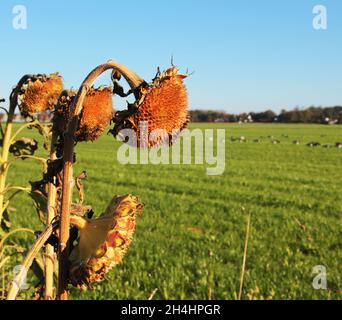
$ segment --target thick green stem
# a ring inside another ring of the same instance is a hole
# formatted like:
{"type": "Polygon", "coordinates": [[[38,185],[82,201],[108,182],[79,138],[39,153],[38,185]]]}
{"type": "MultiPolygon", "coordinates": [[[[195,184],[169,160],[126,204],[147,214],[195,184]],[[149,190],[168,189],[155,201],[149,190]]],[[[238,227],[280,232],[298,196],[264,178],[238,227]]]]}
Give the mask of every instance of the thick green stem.
{"type": "Polygon", "coordinates": [[[8,164],[8,159],[9,151],[11,136],[13,125],[13,121],[14,113],[17,103],[17,95],[18,94],[14,93],[15,97],[11,97],[10,102],[10,107],[8,112],[8,116],[6,126],[4,133],[1,153],[0,174],[0,223],[1,223],[4,210],[5,210],[4,205],[4,190],[5,192],[8,164]]]}
{"type": "Polygon", "coordinates": [[[10,96],[9,102],[10,102],[9,108],[7,116],[7,121],[6,126],[3,137],[1,154],[0,163],[0,222],[1,224],[3,214],[5,209],[4,204],[4,191],[6,186],[6,182],[8,169],[8,162],[9,150],[11,143],[11,137],[13,126],[14,113],[18,102],[18,97],[20,90],[23,85],[32,75],[24,75],[20,80],[17,85],[13,90],[10,96]]]}

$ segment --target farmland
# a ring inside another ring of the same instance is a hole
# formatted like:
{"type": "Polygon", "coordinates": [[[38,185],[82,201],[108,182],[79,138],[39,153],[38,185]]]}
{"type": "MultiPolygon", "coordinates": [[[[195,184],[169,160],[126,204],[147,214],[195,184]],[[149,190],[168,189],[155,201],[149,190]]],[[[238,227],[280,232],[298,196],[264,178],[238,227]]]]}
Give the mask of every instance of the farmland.
{"type": "MultiPolygon", "coordinates": [[[[114,195],[129,193],[139,196],[146,207],[138,220],[134,242],[123,263],[110,273],[105,283],[101,285],[95,285],[93,290],[79,294],[72,289],[72,299],[146,299],[158,287],[153,299],[236,299],[239,291],[240,272],[244,249],[247,215],[251,213],[251,225],[244,288],[242,299],[337,299],[342,297],[342,228],[342,150],[336,148],[326,149],[322,147],[310,148],[304,144],[313,140],[325,144],[334,144],[342,139],[342,126],[254,124],[241,125],[233,124],[192,124],[190,128],[226,128],[226,170],[222,176],[206,176],[206,165],[120,165],[116,158],[116,150],[121,145],[110,136],[105,135],[96,143],[80,143],[76,148],[77,158],[75,173],[86,170],[89,175],[85,183],[85,202],[93,207],[96,215],[100,214],[114,195]],[[327,269],[328,290],[315,290],[312,286],[312,267],[323,264],[327,269]],[[243,136],[249,141],[244,143],[232,142],[230,136],[238,137],[243,136]],[[281,142],[273,146],[270,135],[281,142]],[[293,145],[293,140],[301,140],[300,145],[293,145]],[[261,143],[252,142],[260,137],[261,143]]],[[[42,229],[31,200],[21,193],[11,205],[17,210],[11,212],[13,227],[42,229]]],[[[41,166],[29,160],[19,160],[10,172],[9,183],[13,185],[27,185],[29,180],[39,180],[41,173],[41,166]]],[[[12,238],[26,248],[33,242],[33,236],[23,234],[12,238]]],[[[36,134],[26,130],[25,135],[39,139],[36,134]]]]}

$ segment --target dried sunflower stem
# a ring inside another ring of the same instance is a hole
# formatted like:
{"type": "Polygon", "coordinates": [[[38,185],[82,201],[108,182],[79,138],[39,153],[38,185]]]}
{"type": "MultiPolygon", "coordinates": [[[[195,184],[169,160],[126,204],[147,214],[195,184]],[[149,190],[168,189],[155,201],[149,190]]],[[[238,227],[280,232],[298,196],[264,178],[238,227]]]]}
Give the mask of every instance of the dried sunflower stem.
{"type": "Polygon", "coordinates": [[[16,276],[12,282],[8,291],[7,300],[15,300],[20,290],[20,288],[33,261],[39,251],[51,235],[53,231],[57,228],[58,224],[54,223],[47,226],[45,230],[39,237],[31,248],[24,261],[21,266],[20,272],[16,276]]]}
{"type": "MultiPolygon", "coordinates": [[[[47,245],[45,252],[46,257],[45,266],[45,300],[53,300],[54,289],[53,280],[55,260],[54,259],[54,249],[52,245],[47,245]]],[[[46,225],[50,225],[55,217],[55,206],[57,190],[55,184],[50,182],[48,186],[47,212],[47,218],[46,225]]],[[[51,140],[50,155],[50,160],[54,160],[57,158],[56,153],[56,144],[58,136],[57,132],[53,131],[51,140]]]]}
{"type": "Polygon", "coordinates": [[[110,59],[109,61],[97,67],[92,71],[91,71],[82,84],[71,107],[70,115],[65,136],[63,159],[64,163],[63,170],[62,198],[61,205],[60,233],[59,246],[59,269],[58,292],[58,298],[61,300],[68,300],[68,294],[67,288],[68,280],[68,271],[69,267],[68,263],[69,249],[70,209],[71,205],[72,187],[74,183],[73,178],[73,163],[74,141],[75,133],[78,125],[79,117],[85,97],[87,93],[98,76],[110,69],[117,70],[126,80],[134,92],[144,81],[142,78],[124,66],[110,59]]]}

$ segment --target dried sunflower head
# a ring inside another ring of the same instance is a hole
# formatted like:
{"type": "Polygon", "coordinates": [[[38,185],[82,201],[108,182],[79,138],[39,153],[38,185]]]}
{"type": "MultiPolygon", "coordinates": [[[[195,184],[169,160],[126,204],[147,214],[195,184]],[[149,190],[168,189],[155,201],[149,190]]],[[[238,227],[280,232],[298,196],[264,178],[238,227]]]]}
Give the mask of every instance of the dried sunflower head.
{"type": "Polygon", "coordinates": [[[151,83],[142,85],[136,94],[138,98],[134,104],[129,106],[128,110],[117,112],[113,120],[115,124],[114,129],[110,131],[116,136],[124,129],[133,129],[136,135],[138,147],[151,147],[161,144],[167,140],[170,144],[180,131],[186,127],[189,121],[187,91],[183,81],[186,76],[180,74],[176,67],[172,67],[161,73],[158,73],[151,83]],[[156,133],[155,138],[150,135],[152,132],[156,133]]]}
{"type": "Polygon", "coordinates": [[[120,196],[113,198],[103,215],[96,219],[88,219],[78,216],[71,216],[71,223],[79,229],[80,235],[78,244],[73,250],[70,257],[71,261],[71,265],[69,277],[72,285],[81,289],[85,289],[90,287],[92,283],[102,281],[109,270],[120,262],[130,245],[135,229],[137,213],[141,211],[143,207],[139,199],[131,195],[120,196]]]}
{"type": "Polygon", "coordinates": [[[101,136],[105,129],[109,124],[113,116],[112,96],[112,92],[111,88],[107,87],[101,87],[97,89],[91,89],[88,93],[84,101],[80,123],[79,128],[76,133],[78,141],[93,141],[97,139],[101,136]]]}
{"type": "Polygon", "coordinates": [[[21,101],[20,109],[23,116],[29,116],[38,113],[53,109],[63,89],[63,84],[62,79],[57,73],[46,76],[47,75],[38,75],[30,77],[23,85],[19,96],[21,101]]]}
{"type": "MultiPolygon", "coordinates": [[[[112,93],[112,89],[109,87],[101,87],[96,89],[92,88],[90,89],[85,98],[78,128],[76,132],[76,141],[93,141],[99,138],[109,124],[113,116],[112,93]]],[[[69,116],[71,105],[76,95],[76,91],[71,90],[67,91],[63,91],[56,106],[54,118],[54,125],[56,129],[61,134],[65,131],[69,116]]]]}

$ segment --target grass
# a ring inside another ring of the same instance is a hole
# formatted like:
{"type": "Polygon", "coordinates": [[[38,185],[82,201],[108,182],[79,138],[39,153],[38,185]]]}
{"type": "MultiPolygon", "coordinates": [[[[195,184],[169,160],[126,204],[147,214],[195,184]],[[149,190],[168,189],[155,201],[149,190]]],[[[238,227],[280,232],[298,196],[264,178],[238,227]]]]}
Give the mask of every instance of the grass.
{"type": "MultiPolygon", "coordinates": [[[[299,125],[229,124],[192,124],[192,128],[226,128],[226,170],[222,176],[206,176],[206,165],[119,165],[115,155],[120,143],[105,135],[95,143],[79,144],[76,149],[77,155],[76,174],[86,169],[89,177],[85,183],[86,203],[92,205],[96,215],[103,211],[113,195],[129,193],[140,196],[145,205],[145,210],[139,220],[134,242],[123,263],[110,273],[106,282],[94,286],[94,291],[80,292],[72,290],[72,299],[147,299],[154,292],[154,299],[237,299],[239,292],[241,267],[244,254],[247,215],[251,213],[251,222],[242,299],[341,299],[341,289],[342,234],[341,227],[342,205],[342,149],[309,148],[304,145],[293,145],[291,141],[298,139],[304,142],[315,141],[334,144],[342,139],[342,126],[299,125]],[[326,265],[328,276],[328,290],[315,290],[312,286],[312,268],[317,265],[326,265]],[[243,136],[250,140],[264,136],[261,143],[246,143],[230,142],[230,136],[243,136]],[[282,142],[278,145],[271,145],[269,134],[282,142]]],[[[12,205],[16,210],[11,216],[14,227],[20,227],[42,229],[30,199],[21,194],[12,205]]],[[[40,166],[26,160],[17,162],[11,171],[9,178],[11,184],[27,185],[27,180],[37,180],[40,176],[40,166]]],[[[27,249],[33,240],[30,234],[12,238],[27,249]]],[[[27,131],[28,136],[36,135],[27,131]]],[[[18,262],[23,257],[17,256],[18,262]]]]}

